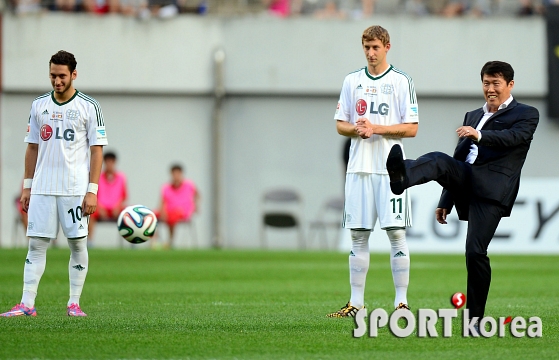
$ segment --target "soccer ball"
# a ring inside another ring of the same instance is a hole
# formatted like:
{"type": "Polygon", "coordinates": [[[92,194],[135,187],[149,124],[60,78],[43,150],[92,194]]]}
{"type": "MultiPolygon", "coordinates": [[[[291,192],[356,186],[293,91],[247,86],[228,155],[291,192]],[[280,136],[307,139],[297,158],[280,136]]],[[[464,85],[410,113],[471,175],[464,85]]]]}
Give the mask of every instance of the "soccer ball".
{"type": "Polygon", "coordinates": [[[117,221],[117,226],[121,236],[130,243],[137,244],[145,242],[153,236],[155,232],[157,224],[157,219],[154,213],[148,208],[142,205],[133,205],[125,208],[120,214],[117,221]]]}

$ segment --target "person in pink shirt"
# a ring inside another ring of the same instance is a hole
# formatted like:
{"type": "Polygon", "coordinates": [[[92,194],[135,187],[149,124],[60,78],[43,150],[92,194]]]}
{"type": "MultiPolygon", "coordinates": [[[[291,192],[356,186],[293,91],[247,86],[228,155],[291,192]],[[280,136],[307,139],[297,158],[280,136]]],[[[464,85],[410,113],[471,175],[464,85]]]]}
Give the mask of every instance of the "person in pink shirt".
{"type": "Polygon", "coordinates": [[[262,0],[263,4],[267,7],[270,14],[275,16],[282,17],[288,17],[290,14],[290,1],[288,0],[262,0]]]}
{"type": "Polygon", "coordinates": [[[93,231],[97,221],[116,221],[120,213],[125,207],[125,203],[127,199],[127,189],[126,178],[124,174],[116,169],[116,165],[117,157],[115,153],[107,151],[104,155],[104,172],[101,173],[98,186],[97,203],[97,210],[90,216],[89,223],[89,242],[93,237],[93,231]]]}
{"type": "Polygon", "coordinates": [[[173,247],[174,230],[177,223],[182,222],[189,222],[193,214],[197,211],[199,195],[196,186],[192,181],[185,179],[182,166],[176,164],[171,167],[171,182],[163,185],[161,195],[161,204],[157,216],[160,221],[166,223],[169,228],[169,241],[165,247],[169,248],[173,247]]]}

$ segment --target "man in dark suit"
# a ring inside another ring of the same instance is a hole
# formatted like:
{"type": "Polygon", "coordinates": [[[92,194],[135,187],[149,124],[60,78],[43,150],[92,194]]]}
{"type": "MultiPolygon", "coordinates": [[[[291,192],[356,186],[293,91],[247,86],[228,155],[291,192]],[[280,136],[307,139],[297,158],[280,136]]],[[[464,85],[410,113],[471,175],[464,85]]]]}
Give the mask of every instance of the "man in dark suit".
{"type": "Polygon", "coordinates": [[[466,244],[467,292],[467,307],[470,319],[474,321],[483,317],[491,280],[491,270],[487,249],[501,218],[509,216],[518,193],[521,170],[524,163],[539,120],[538,109],[518,102],[510,95],[514,85],[514,71],[510,64],[499,61],[492,61],[485,64],[481,71],[482,86],[486,103],[483,107],[466,113],[463,125],[456,130],[459,139],[453,158],[441,152],[432,152],[413,160],[404,160],[401,148],[397,144],[392,148],[387,159],[387,168],[390,178],[392,191],[396,194],[402,193],[406,188],[435,180],[444,188],[435,215],[439,223],[446,224],[446,218],[454,205],[460,220],[468,221],[466,244]]]}

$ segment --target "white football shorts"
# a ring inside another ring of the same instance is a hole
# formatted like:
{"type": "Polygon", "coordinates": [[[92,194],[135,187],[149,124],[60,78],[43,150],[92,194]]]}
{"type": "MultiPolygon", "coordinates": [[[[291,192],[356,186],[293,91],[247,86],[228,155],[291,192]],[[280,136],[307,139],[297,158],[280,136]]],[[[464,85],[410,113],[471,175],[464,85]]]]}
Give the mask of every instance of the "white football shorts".
{"type": "Polygon", "coordinates": [[[33,194],[31,195],[28,213],[28,220],[27,237],[42,237],[54,239],[58,234],[59,224],[61,225],[64,235],[68,238],[80,238],[88,235],[88,228],[89,216],[83,216],[81,205],[83,201],[84,196],[62,196],[33,194]]]}
{"type": "Polygon", "coordinates": [[[369,229],[373,230],[378,218],[381,229],[385,229],[394,227],[401,228],[412,226],[411,203],[407,189],[402,195],[395,195],[391,192],[389,175],[379,174],[352,173],[347,173],[345,187],[345,206],[343,224],[343,228],[356,229],[369,229]]]}

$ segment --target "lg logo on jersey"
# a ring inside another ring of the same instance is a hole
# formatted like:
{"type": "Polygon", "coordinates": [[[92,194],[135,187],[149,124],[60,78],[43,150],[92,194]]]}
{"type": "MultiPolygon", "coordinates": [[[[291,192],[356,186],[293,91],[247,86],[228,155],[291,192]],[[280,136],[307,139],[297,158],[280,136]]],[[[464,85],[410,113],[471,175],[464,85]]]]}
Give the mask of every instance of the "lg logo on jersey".
{"type": "MultiPolygon", "coordinates": [[[[74,141],[75,135],[75,133],[73,129],[68,129],[64,130],[62,134],[60,134],[61,129],[57,126],[55,135],[55,139],[63,139],[67,141],[74,141]]],[[[47,141],[51,138],[53,134],[53,130],[51,126],[47,124],[44,124],[40,129],[40,136],[43,141],[47,141]]]]}
{"type": "MultiPolygon", "coordinates": [[[[375,107],[375,103],[373,100],[370,104],[370,113],[373,114],[378,114],[384,116],[388,114],[389,109],[389,105],[385,103],[380,103],[376,109],[375,107]]],[[[356,111],[359,116],[364,116],[367,111],[367,102],[363,99],[358,99],[355,106],[356,111]]]]}

